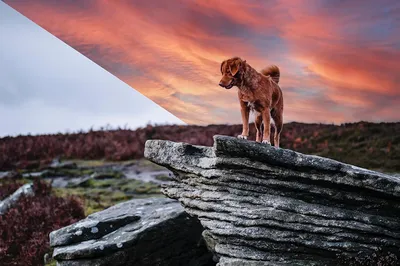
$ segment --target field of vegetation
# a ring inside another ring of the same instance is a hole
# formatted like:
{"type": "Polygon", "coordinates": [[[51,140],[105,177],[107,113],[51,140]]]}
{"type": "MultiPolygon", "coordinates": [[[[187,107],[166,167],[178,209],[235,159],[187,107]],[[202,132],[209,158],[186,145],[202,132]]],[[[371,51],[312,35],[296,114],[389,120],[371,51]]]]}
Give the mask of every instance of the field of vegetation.
{"type": "MultiPolygon", "coordinates": [[[[82,159],[86,160],[101,159],[118,161],[143,158],[144,144],[147,139],[165,139],[201,145],[212,145],[213,141],[212,137],[217,134],[235,136],[241,133],[241,125],[178,126],[149,126],[135,130],[109,130],[82,132],[70,134],[60,134],[33,136],[4,137],[0,139],[0,171],[15,169],[36,169],[45,167],[56,157],[67,159],[82,159]]],[[[291,123],[285,124],[282,135],[281,142],[282,147],[308,154],[313,154],[328,157],[365,168],[381,170],[391,172],[400,171],[400,123],[377,123],[359,122],[339,125],[291,123]]],[[[251,124],[251,140],[255,135],[254,126],[251,124]]]]}

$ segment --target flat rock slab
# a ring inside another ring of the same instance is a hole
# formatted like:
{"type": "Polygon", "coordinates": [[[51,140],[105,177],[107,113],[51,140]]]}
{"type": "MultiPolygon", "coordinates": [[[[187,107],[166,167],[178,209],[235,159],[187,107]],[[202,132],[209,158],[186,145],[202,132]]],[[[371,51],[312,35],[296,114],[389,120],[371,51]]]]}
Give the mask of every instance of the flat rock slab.
{"type": "Polygon", "coordinates": [[[150,160],[171,170],[174,174],[174,181],[164,186],[163,193],[169,197],[180,201],[188,213],[198,217],[205,230],[203,234],[207,244],[219,260],[219,265],[337,265],[337,254],[352,256],[360,252],[370,253],[376,250],[380,247],[400,251],[400,178],[368,170],[322,157],[307,155],[284,149],[276,148],[269,145],[225,136],[214,136],[214,147],[199,146],[162,140],[148,140],[145,146],[145,157],[150,160]]]}
{"type": "Polygon", "coordinates": [[[53,258],[57,260],[57,265],[94,265],[98,266],[109,265],[210,265],[211,255],[202,241],[201,233],[203,229],[197,219],[190,217],[177,201],[165,198],[152,198],[148,199],[136,199],[121,203],[100,212],[90,215],[85,219],[71,225],[52,232],[50,236],[50,245],[54,247],[53,258]]]}

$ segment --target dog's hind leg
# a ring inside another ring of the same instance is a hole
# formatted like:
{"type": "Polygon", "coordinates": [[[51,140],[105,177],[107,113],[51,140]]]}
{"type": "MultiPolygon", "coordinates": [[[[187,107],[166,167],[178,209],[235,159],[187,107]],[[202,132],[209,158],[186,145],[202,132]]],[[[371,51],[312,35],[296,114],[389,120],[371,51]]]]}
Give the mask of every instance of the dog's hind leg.
{"type": "Polygon", "coordinates": [[[265,110],[264,110],[262,114],[263,124],[264,122],[263,134],[263,138],[262,143],[271,144],[270,140],[271,122],[271,115],[269,109],[265,110]]]}
{"type": "Polygon", "coordinates": [[[262,140],[262,114],[260,113],[256,113],[255,118],[256,137],[256,142],[261,142],[262,140]]]}
{"type": "Polygon", "coordinates": [[[274,145],[275,147],[279,147],[280,141],[280,135],[283,128],[283,114],[282,110],[271,109],[271,116],[273,119],[275,124],[274,141],[274,145]]]}
{"type": "Polygon", "coordinates": [[[275,141],[274,134],[272,134],[276,132],[276,127],[274,122],[273,124],[271,120],[271,130],[270,139],[271,145],[274,145],[275,141]]]}

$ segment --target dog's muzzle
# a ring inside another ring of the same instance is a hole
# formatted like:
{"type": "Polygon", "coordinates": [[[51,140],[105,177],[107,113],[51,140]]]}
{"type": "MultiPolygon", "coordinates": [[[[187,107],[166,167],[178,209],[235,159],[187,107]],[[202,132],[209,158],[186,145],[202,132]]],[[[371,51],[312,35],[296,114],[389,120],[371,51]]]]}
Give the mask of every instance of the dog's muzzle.
{"type": "Polygon", "coordinates": [[[231,81],[228,85],[224,85],[221,81],[219,84],[219,86],[220,86],[226,89],[231,89],[232,88],[234,84],[233,85],[233,81],[231,81]]]}

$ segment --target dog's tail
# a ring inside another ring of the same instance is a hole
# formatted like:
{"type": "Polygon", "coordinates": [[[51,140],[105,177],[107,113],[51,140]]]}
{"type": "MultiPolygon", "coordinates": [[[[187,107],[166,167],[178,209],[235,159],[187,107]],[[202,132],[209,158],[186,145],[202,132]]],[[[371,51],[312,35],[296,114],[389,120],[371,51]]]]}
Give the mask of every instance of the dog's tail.
{"type": "Polygon", "coordinates": [[[279,83],[280,75],[280,69],[275,65],[270,65],[270,66],[261,70],[261,74],[265,75],[266,76],[270,76],[277,84],[279,83]]]}

